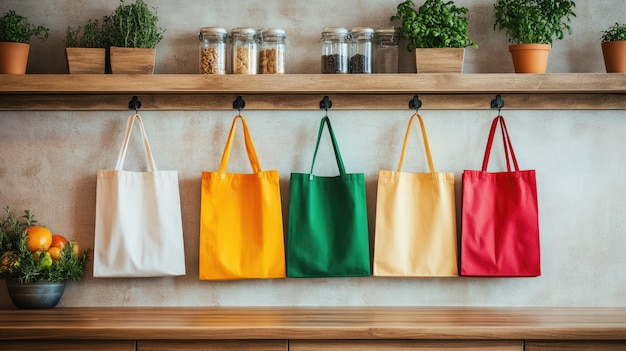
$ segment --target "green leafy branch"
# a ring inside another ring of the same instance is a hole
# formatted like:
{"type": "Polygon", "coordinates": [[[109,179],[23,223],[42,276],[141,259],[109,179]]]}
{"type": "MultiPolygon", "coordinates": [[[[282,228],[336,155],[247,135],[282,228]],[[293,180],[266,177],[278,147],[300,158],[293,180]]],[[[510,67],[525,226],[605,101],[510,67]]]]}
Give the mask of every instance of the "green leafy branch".
{"type": "Polygon", "coordinates": [[[133,4],[125,5],[123,0],[111,16],[106,16],[103,18],[104,24],[104,29],[111,46],[135,48],[155,48],[158,43],[163,39],[165,29],[158,27],[158,17],[155,10],[154,15],[143,0],[138,0],[133,4]]]}
{"type": "Polygon", "coordinates": [[[43,41],[47,40],[49,33],[49,29],[43,26],[35,26],[28,22],[28,18],[17,14],[14,10],[10,10],[0,17],[0,42],[11,42],[24,43],[28,44],[30,42],[30,38],[34,36],[43,41]]]}
{"type": "Polygon", "coordinates": [[[105,48],[107,45],[107,41],[105,35],[101,26],[97,19],[93,20],[90,19],[84,26],[72,27],[68,26],[66,33],[65,43],[66,47],[93,48],[105,48]]]}
{"type": "Polygon", "coordinates": [[[411,0],[408,0],[397,5],[397,13],[390,18],[391,21],[400,20],[401,22],[400,32],[404,38],[409,40],[407,48],[410,51],[416,48],[463,48],[469,46],[478,47],[468,36],[469,12],[468,8],[456,6],[453,1],[445,2],[441,0],[428,0],[415,11],[414,4],[411,0]]]}
{"type": "Polygon", "coordinates": [[[605,31],[602,32],[602,42],[619,41],[626,41],[626,24],[620,24],[616,22],[615,24],[610,27],[605,31]]]}
{"type": "Polygon", "coordinates": [[[498,0],[494,6],[495,14],[494,30],[498,29],[505,31],[511,43],[518,44],[552,44],[553,39],[563,40],[565,33],[572,34],[571,24],[571,18],[576,16],[572,9],[575,8],[575,2],[571,0],[498,0]]]}

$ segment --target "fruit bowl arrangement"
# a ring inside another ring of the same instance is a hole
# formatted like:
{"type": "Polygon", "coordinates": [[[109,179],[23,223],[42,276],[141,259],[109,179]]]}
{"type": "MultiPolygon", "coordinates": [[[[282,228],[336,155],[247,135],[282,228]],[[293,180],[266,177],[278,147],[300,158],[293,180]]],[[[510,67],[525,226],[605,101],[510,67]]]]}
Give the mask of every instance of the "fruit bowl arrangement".
{"type": "Polygon", "coordinates": [[[60,301],[67,280],[77,281],[83,277],[86,264],[91,250],[85,250],[81,253],[79,243],[74,240],[69,240],[62,235],[53,233],[46,227],[38,224],[31,212],[27,209],[22,217],[18,217],[6,206],[4,217],[0,219],[0,277],[5,279],[8,291],[12,301],[18,308],[53,308],[60,301]]]}

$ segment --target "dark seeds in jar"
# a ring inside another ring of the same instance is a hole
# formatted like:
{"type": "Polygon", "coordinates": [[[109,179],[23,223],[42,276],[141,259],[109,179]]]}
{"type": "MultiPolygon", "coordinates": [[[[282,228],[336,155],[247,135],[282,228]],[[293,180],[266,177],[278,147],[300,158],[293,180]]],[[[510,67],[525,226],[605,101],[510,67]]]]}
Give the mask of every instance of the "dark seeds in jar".
{"type": "Polygon", "coordinates": [[[346,70],[342,66],[343,56],[336,54],[331,55],[324,55],[321,57],[322,67],[322,73],[342,73],[346,70]]]}
{"type": "Polygon", "coordinates": [[[356,54],[350,58],[350,73],[366,73],[365,70],[365,56],[361,54],[356,54]]]}

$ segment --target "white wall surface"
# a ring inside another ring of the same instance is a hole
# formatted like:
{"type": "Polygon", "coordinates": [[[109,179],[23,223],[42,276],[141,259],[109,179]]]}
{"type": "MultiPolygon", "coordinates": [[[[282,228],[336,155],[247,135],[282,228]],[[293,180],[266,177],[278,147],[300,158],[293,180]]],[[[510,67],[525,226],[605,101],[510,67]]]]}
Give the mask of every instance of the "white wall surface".
{"type": "MultiPolygon", "coordinates": [[[[198,280],[200,173],[217,169],[234,111],[146,111],[142,113],[158,167],[179,170],[187,270],[186,277],[138,279],[93,279],[90,266],[84,280],[69,283],[59,306],[399,306],[626,306],[626,199],[626,159],[622,151],[626,133],[625,111],[503,111],[521,168],[537,170],[541,236],[542,276],[535,278],[498,278],[394,279],[377,277],[214,282],[198,280]]],[[[32,210],[40,222],[93,248],[96,170],[113,168],[128,113],[116,111],[80,112],[1,112],[0,117],[0,206],[32,210]]],[[[310,1],[296,0],[246,1],[148,0],[149,5],[158,7],[162,26],[167,28],[165,39],[158,47],[156,73],[195,73],[197,69],[197,32],[201,26],[222,26],[228,29],[239,26],[284,28],[288,36],[288,73],[319,73],[320,33],[325,26],[386,26],[399,1],[382,0],[310,1]]],[[[377,170],[396,168],[410,111],[330,111],[347,171],[366,174],[370,227],[374,225],[377,170]]],[[[289,172],[308,172],[321,111],[244,111],[263,167],[280,170],[283,207],[288,207],[289,172]]],[[[14,8],[35,23],[52,28],[48,42],[32,41],[29,73],[67,73],[62,41],[66,27],[110,13],[118,4],[116,0],[80,1],[2,0],[0,14],[14,8]]],[[[437,171],[455,172],[458,193],[463,169],[479,169],[493,111],[430,111],[424,106],[424,115],[437,171]]],[[[604,72],[599,40],[600,31],[613,23],[625,21],[626,1],[578,1],[573,35],[554,44],[547,72],[604,72]]],[[[458,0],[458,5],[470,7],[470,35],[480,47],[467,50],[464,73],[513,72],[504,34],[493,31],[493,0],[458,0]]],[[[418,172],[427,170],[416,129],[404,170],[418,172]]],[[[315,173],[330,175],[337,173],[328,141],[324,141],[315,173]]],[[[235,172],[250,172],[240,133],[228,169],[235,172]]],[[[126,162],[130,169],[142,169],[143,155],[136,137],[126,162]]],[[[0,307],[12,307],[5,288],[0,286],[0,307]]],[[[412,71],[411,55],[401,53],[403,72],[412,71]]],[[[491,169],[503,169],[502,153],[493,154],[491,169]]]]}

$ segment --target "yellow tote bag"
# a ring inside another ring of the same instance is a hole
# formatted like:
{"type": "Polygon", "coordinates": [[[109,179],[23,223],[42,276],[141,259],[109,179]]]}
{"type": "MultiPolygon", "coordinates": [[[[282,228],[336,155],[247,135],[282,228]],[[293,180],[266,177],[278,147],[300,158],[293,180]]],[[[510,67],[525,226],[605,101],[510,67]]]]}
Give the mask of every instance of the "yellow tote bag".
{"type": "Polygon", "coordinates": [[[262,171],[245,119],[240,114],[234,118],[218,172],[202,172],[199,264],[199,279],[204,280],[225,280],[267,278],[284,278],[286,274],[285,266],[284,243],[280,190],[279,185],[279,174],[277,170],[262,171]],[[239,174],[227,173],[226,170],[238,119],[242,122],[246,148],[253,172],[249,174],[239,174]]]}
{"type": "Polygon", "coordinates": [[[436,173],[434,167],[424,124],[421,116],[416,112],[409,121],[397,172],[385,170],[379,170],[377,199],[373,275],[380,276],[415,277],[458,276],[457,255],[457,244],[454,189],[454,173],[436,173]],[[403,162],[414,118],[418,118],[421,128],[430,173],[402,173],[403,162]]]}

